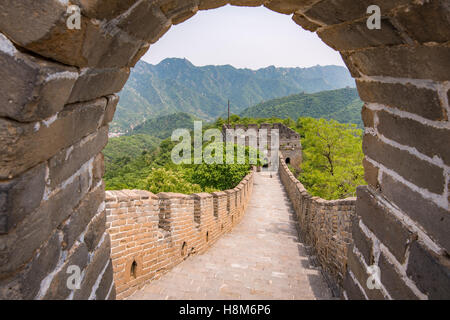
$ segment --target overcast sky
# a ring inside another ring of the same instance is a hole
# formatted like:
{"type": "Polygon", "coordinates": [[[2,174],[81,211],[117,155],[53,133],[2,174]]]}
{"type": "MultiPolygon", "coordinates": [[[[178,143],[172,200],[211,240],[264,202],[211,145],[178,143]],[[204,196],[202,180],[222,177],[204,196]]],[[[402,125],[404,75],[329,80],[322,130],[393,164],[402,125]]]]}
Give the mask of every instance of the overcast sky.
{"type": "Polygon", "coordinates": [[[256,69],[273,65],[279,67],[308,67],[316,65],[344,65],[339,53],[324,44],[317,35],[301,28],[292,21],[290,16],[277,13],[262,7],[255,8],[226,6],[218,9],[198,12],[195,16],[181,24],[172,27],[156,44],[152,45],[143,59],[147,62],[155,64],[168,57],[186,58],[196,66],[230,64],[236,67],[256,69]]]}

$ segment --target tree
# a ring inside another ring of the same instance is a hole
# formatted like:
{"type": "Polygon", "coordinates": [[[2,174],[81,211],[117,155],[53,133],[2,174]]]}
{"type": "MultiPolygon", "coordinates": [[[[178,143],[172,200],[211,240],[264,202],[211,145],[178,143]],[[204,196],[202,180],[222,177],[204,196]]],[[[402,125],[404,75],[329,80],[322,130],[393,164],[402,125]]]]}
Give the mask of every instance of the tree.
{"type": "Polygon", "coordinates": [[[305,137],[302,141],[303,153],[303,159],[302,168],[299,179],[312,194],[327,199],[343,198],[355,195],[357,185],[365,184],[363,176],[364,172],[362,165],[363,154],[362,149],[362,130],[356,128],[356,125],[342,124],[332,120],[305,118],[300,118],[297,122],[298,130],[305,137]]]}

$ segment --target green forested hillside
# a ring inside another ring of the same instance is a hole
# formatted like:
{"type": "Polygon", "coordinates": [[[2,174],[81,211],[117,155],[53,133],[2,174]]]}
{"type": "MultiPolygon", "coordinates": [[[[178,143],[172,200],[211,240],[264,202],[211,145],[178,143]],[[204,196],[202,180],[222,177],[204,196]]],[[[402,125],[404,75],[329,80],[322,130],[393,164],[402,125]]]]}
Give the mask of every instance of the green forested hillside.
{"type": "Polygon", "coordinates": [[[166,59],[157,65],[153,65],[140,61],[132,71],[128,81],[123,90],[119,93],[120,101],[110,129],[114,132],[124,132],[148,119],[177,112],[186,112],[206,120],[213,120],[225,112],[228,98],[232,103],[232,111],[238,113],[244,109],[263,101],[304,91],[309,93],[348,87],[355,87],[354,81],[346,68],[338,66],[318,66],[310,68],[280,68],[270,67],[254,71],[249,69],[237,69],[231,66],[211,66],[197,67],[184,59],[166,59]]]}
{"type": "Polygon", "coordinates": [[[110,138],[107,145],[104,149],[103,152],[105,159],[106,172],[113,172],[117,170],[125,163],[129,162],[143,154],[150,152],[157,148],[161,140],[152,136],[144,134],[138,134],[130,136],[125,136],[110,138]]]}
{"type": "Polygon", "coordinates": [[[134,128],[130,134],[132,135],[139,134],[145,134],[153,136],[158,138],[163,139],[170,137],[172,133],[175,129],[179,129],[184,128],[191,130],[193,129],[193,122],[199,119],[189,114],[182,112],[147,120],[143,123],[134,128]]]}
{"type": "MultiPolygon", "coordinates": [[[[157,146],[159,139],[145,134],[139,134],[111,139],[105,151],[106,165],[105,183],[107,189],[145,189],[155,193],[165,191],[170,192],[191,193],[204,191],[209,192],[234,187],[248,171],[249,165],[204,164],[196,165],[178,165],[173,163],[171,159],[171,151],[177,143],[165,139],[157,146]]],[[[362,130],[357,128],[355,124],[343,124],[333,120],[318,119],[302,117],[295,121],[290,118],[282,119],[274,117],[268,118],[241,118],[234,114],[230,119],[232,124],[267,123],[281,122],[300,133],[303,150],[303,163],[301,168],[291,168],[312,195],[328,199],[334,199],[354,196],[356,187],[364,183],[362,161],[363,157],[362,148],[362,130]]],[[[220,128],[226,121],[220,118],[215,123],[204,125],[203,130],[210,128],[220,128]]]]}
{"type": "Polygon", "coordinates": [[[289,96],[277,99],[270,100],[246,109],[240,113],[240,117],[259,118],[268,118],[272,117],[297,119],[299,117],[307,117],[333,119],[342,123],[353,123],[362,128],[361,110],[363,103],[359,98],[357,90],[352,88],[345,88],[336,90],[326,91],[310,94],[303,93],[289,96]]]}
{"type": "Polygon", "coordinates": [[[207,164],[203,162],[202,164],[174,164],[171,160],[171,153],[176,143],[166,139],[161,142],[160,146],[155,149],[151,152],[145,152],[133,159],[119,159],[117,163],[113,163],[106,171],[104,178],[107,190],[134,189],[148,190],[154,193],[167,192],[185,193],[210,192],[228,189],[235,187],[250,170],[250,166],[248,162],[244,164],[225,164],[225,151],[223,152],[224,160],[224,164],[207,164]]]}
{"type": "MultiPolygon", "coordinates": [[[[362,130],[357,128],[355,124],[343,124],[334,120],[318,119],[307,117],[299,117],[296,122],[290,118],[282,119],[273,117],[269,118],[241,118],[234,114],[231,118],[231,124],[268,123],[282,123],[296,131],[300,134],[302,146],[303,162],[300,168],[289,167],[303,184],[311,195],[321,197],[327,200],[345,198],[355,196],[357,186],[367,184],[364,180],[364,170],[362,164],[363,157],[362,146],[362,130]]],[[[224,119],[219,119],[215,122],[218,127],[225,123],[224,119]]]]}

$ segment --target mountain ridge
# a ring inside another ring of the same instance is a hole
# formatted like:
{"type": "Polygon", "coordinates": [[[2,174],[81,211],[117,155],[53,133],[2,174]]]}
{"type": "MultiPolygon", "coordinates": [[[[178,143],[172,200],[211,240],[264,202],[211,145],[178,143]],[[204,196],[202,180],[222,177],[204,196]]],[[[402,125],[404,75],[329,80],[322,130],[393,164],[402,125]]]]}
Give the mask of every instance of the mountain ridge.
{"type": "Polygon", "coordinates": [[[344,88],[342,89],[323,91],[311,94],[303,93],[292,95],[285,97],[269,100],[251,107],[244,109],[238,116],[253,118],[268,118],[273,117],[297,119],[300,117],[324,118],[328,120],[333,119],[342,123],[353,123],[362,128],[361,110],[363,103],[359,98],[357,89],[353,88],[344,88]]]}
{"type": "Polygon", "coordinates": [[[230,65],[215,66],[211,65],[196,67],[188,59],[168,58],[155,65],[140,61],[132,71],[124,88],[119,94],[120,98],[115,117],[111,125],[111,132],[125,132],[138,125],[148,119],[179,112],[185,112],[206,120],[213,120],[226,111],[227,99],[231,100],[233,112],[237,113],[255,104],[271,99],[301,92],[314,92],[345,87],[355,87],[355,83],[347,69],[339,66],[316,66],[308,68],[279,68],[272,66],[256,70],[248,69],[238,69],[230,65]]]}

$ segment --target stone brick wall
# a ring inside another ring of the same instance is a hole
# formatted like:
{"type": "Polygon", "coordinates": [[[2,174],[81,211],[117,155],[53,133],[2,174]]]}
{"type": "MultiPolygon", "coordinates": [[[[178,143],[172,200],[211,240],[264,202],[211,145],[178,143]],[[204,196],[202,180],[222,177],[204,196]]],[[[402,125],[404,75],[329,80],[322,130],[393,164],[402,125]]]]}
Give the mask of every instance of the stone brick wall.
{"type": "Polygon", "coordinates": [[[337,288],[342,287],[347,268],[347,253],[349,245],[353,244],[351,225],[355,215],[356,205],[356,198],[350,198],[339,200],[325,200],[318,197],[311,196],[300,182],[295,177],[287,166],[282,156],[280,156],[280,163],[279,170],[280,178],[291,201],[298,220],[300,235],[303,241],[312,249],[310,253],[316,257],[325,275],[332,286],[337,288]]]}
{"type": "MultiPolygon", "coordinates": [[[[102,150],[108,139],[108,123],[118,100],[114,95],[88,102],[65,105],[56,115],[44,120],[40,114],[27,114],[35,120],[28,122],[19,122],[9,118],[0,118],[0,139],[1,143],[0,172],[0,299],[106,299],[115,297],[112,279],[112,266],[110,260],[109,238],[105,232],[104,184],[102,180],[104,168],[102,150]],[[72,272],[67,273],[69,266],[78,266],[80,273],[80,289],[73,291],[68,289],[67,281],[72,272]]],[[[21,54],[17,52],[15,57],[20,60],[21,54]]],[[[68,80],[62,79],[53,82],[68,80]]]]}
{"type": "MultiPolygon", "coordinates": [[[[245,141],[241,141],[247,146],[249,146],[250,139],[254,138],[258,151],[267,150],[267,155],[269,163],[268,167],[272,170],[278,170],[275,164],[272,164],[273,160],[278,160],[278,150],[287,159],[292,166],[299,168],[302,162],[302,147],[299,134],[297,132],[281,123],[275,123],[271,124],[267,123],[263,123],[259,125],[257,124],[240,125],[242,124],[230,125],[224,124],[222,128],[222,133],[225,142],[227,138],[227,129],[235,129],[237,136],[239,128],[245,136],[245,141]],[[275,139],[272,141],[273,130],[278,130],[278,143],[276,146],[275,139]],[[266,130],[266,134],[261,134],[260,129],[266,130]]],[[[234,139],[234,143],[238,143],[241,142],[235,135],[234,139]]]]}
{"type": "Polygon", "coordinates": [[[117,299],[125,299],[152,279],[157,278],[187,258],[191,255],[203,253],[222,235],[228,232],[242,219],[253,189],[253,172],[250,172],[236,188],[220,192],[187,195],[171,193],[160,193],[156,195],[146,191],[136,190],[106,191],[106,220],[107,230],[111,239],[111,255],[117,299]]]}
{"type": "Polygon", "coordinates": [[[227,5],[264,6],[272,10],[292,16],[293,21],[306,29],[317,33],[326,44],[339,51],[357,84],[359,93],[365,104],[363,115],[366,131],[364,142],[366,180],[370,186],[358,189],[356,213],[357,221],[353,228],[354,248],[350,251],[344,287],[346,298],[450,298],[450,218],[449,107],[450,93],[450,26],[448,0],[187,0],[75,0],[70,2],[57,0],[2,0],[0,4],[0,220],[0,298],[38,298],[67,297],[88,299],[114,297],[114,288],[110,284],[112,273],[106,253],[110,250],[101,225],[103,195],[101,150],[106,142],[107,126],[114,114],[117,98],[114,94],[120,91],[128,78],[130,69],[166,31],[201,11],[227,5]],[[75,295],[65,290],[66,267],[79,264],[83,272],[82,289],[75,295]],[[381,267],[382,290],[366,290],[364,286],[367,276],[360,267],[374,264],[381,267]],[[370,30],[366,27],[368,5],[380,5],[383,28],[370,30]],[[81,8],[81,30],[67,29],[68,5],[74,3],[81,8]]]}

